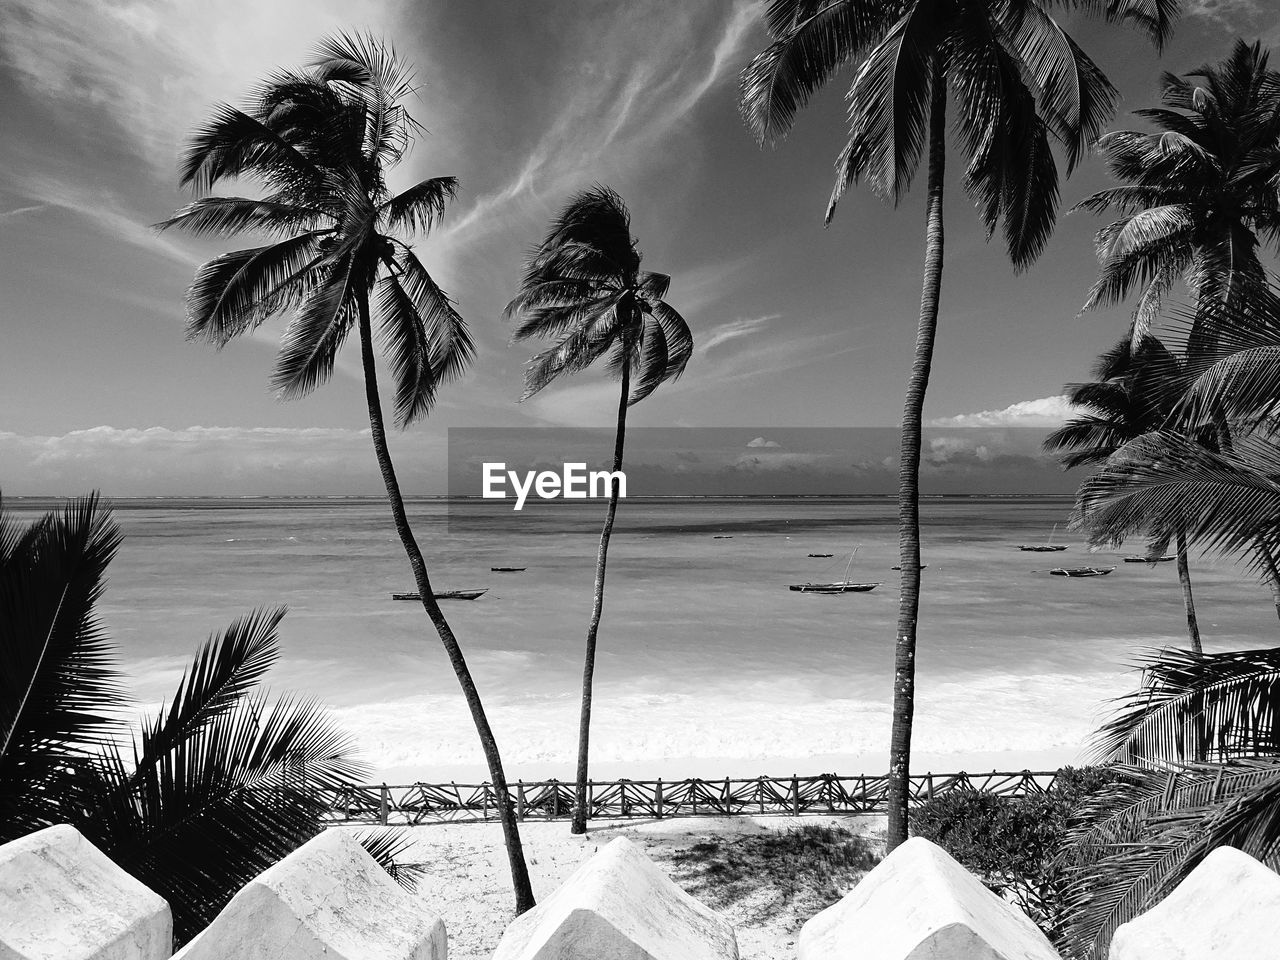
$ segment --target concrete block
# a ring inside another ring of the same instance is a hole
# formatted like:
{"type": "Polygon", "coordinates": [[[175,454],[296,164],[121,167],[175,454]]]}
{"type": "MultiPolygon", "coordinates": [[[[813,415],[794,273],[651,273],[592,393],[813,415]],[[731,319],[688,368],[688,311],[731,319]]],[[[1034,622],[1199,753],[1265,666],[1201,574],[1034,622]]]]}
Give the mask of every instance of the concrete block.
{"type": "Polygon", "coordinates": [[[725,919],[682,890],[630,840],[619,836],[585,863],[549,897],[532,910],[517,918],[506,930],[492,960],[738,960],[738,948],[733,928],[725,919]]]}
{"type": "Polygon", "coordinates": [[[398,886],[350,833],[334,830],[323,832],[245,885],[209,925],[176,954],[173,960],[446,960],[446,936],[443,922],[398,886]]]}
{"type": "Polygon", "coordinates": [[[0,960],[166,960],[172,953],[172,918],[168,903],[159,895],[120,868],[71,825],[55,825],[0,846],[0,960]]]}
{"type": "Polygon", "coordinates": [[[994,894],[941,848],[922,838],[913,838],[898,847],[860,881],[844,898],[806,922],[800,933],[798,960],[1060,960],[1060,956],[1027,915],[994,894]]]}
{"type": "Polygon", "coordinates": [[[1109,960],[1231,960],[1280,958],[1280,876],[1246,853],[1230,847],[1220,847],[1208,855],[1169,896],[1145,913],[1118,928],[1109,950],[1109,960]]]}

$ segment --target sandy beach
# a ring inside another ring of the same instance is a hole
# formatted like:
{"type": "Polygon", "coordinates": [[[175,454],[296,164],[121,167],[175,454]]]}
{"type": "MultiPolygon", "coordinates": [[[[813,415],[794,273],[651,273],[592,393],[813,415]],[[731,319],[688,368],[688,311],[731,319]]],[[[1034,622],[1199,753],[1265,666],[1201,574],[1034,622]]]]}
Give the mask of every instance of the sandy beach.
{"type": "MultiPolygon", "coordinates": [[[[520,829],[536,897],[546,898],[586,860],[616,836],[624,835],[642,845],[648,855],[683,887],[716,908],[734,924],[742,960],[793,960],[800,926],[826,904],[802,893],[787,897],[766,885],[723,906],[710,901],[706,884],[691,865],[700,859],[695,846],[716,840],[727,844],[756,835],[779,834],[804,826],[838,826],[870,839],[878,849],[883,836],[884,817],[872,815],[848,817],[810,816],[799,818],[770,816],[708,817],[593,823],[585,836],[571,836],[567,821],[523,822],[520,829]]],[[[420,883],[416,894],[425,907],[441,915],[448,931],[450,960],[489,960],[512,916],[512,898],[506,856],[498,822],[437,823],[401,829],[413,844],[398,860],[422,864],[427,874],[420,883]]],[[[363,831],[369,828],[337,828],[363,831]]]]}

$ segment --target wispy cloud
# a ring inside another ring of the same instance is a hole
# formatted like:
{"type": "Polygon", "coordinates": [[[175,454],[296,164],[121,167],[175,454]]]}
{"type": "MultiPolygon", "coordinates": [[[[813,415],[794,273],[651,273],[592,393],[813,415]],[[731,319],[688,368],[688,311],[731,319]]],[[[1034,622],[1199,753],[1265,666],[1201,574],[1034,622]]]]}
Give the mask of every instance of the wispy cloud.
{"type": "Polygon", "coordinates": [[[1054,396],[1017,402],[1001,409],[987,410],[933,419],[927,425],[935,427],[1057,427],[1078,412],[1065,395],[1054,396]]]}
{"type": "MultiPolygon", "coordinates": [[[[54,436],[37,436],[0,432],[0,462],[5,464],[5,493],[71,495],[99,489],[109,496],[205,494],[237,496],[276,493],[358,494],[380,492],[381,486],[367,431],[335,428],[216,427],[194,426],[183,429],[113,427],[105,425],[54,436]]],[[[414,478],[412,493],[445,493],[442,437],[416,433],[398,435],[392,442],[402,476],[414,478]]]]}

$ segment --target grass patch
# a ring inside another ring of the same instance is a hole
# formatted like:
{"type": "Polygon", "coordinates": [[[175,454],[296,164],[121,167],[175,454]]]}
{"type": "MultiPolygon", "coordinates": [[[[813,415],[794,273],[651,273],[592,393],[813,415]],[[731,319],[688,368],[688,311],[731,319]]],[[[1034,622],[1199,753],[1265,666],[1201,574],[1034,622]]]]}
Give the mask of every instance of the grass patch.
{"type": "Polygon", "coordinates": [[[788,928],[798,928],[806,919],[843,897],[883,857],[881,842],[838,826],[806,825],[780,832],[711,838],[672,853],[673,875],[686,890],[718,909],[741,911],[750,921],[763,922],[789,916],[788,928]]]}

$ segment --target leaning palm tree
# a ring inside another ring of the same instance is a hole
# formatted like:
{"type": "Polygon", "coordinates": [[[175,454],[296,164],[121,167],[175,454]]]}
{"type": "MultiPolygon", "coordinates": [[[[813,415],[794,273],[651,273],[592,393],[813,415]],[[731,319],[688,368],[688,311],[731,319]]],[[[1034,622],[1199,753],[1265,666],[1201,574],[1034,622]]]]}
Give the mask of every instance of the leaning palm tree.
{"type": "MultiPolygon", "coordinates": [[[[519,294],[509,303],[506,314],[517,319],[513,340],[556,338],[556,344],[533,359],[527,369],[523,399],[527,399],[563,375],[584,370],[600,359],[620,382],[613,464],[614,474],[622,469],[627,411],[663,383],[681,375],[692,353],[692,335],[683,317],[665,301],[671,277],[640,269],[641,257],[631,233],[630,215],[621,197],[609,188],[597,185],[572,197],[539,246],[529,255],[519,294]]],[[[589,740],[597,636],[602,615],[607,557],[619,496],[619,481],[612,479],[609,502],[598,548],[592,609],[587,630],[581,705],[575,801],[571,832],[580,834],[586,831],[589,740]]]]}
{"type": "MultiPolygon", "coordinates": [[[[1095,381],[1068,387],[1067,396],[1073,406],[1087,411],[1049,434],[1044,441],[1045,450],[1062,452],[1061,462],[1065,468],[1102,464],[1127,442],[1164,425],[1175,402],[1181,362],[1158,338],[1146,333],[1135,346],[1128,335],[1100,357],[1094,369],[1095,381]]],[[[1199,653],[1202,649],[1189,570],[1186,532],[1180,528],[1172,532],[1176,542],[1177,570],[1182,591],[1191,650],[1199,653]]],[[[1163,541],[1151,545],[1148,556],[1156,556],[1164,551],[1163,541]]],[[[1169,540],[1168,531],[1157,531],[1156,541],[1169,540]]]]}
{"type": "MultiPolygon", "coordinates": [[[[108,510],[92,495],[23,527],[0,508],[0,844],[57,822],[74,825],[121,867],[164,896],[173,908],[175,938],[181,943],[205,927],[243,884],[320,831],[327,806],[313,788],[334,789],[364,772],[352,758],[353,746],[314,701],[268,700],[258,687],[279,654],[276,633],[283,609],[259,611],[237,620],[201,648],[168,706],[129,730],[129,706],[112,648],[93,612],[121,535],[108,510]]],[[[386,832],[361,839],[385,866],[405,842],[386,832]]]]}
{"type": "Polygon", "coordinates": [[[1269,68],[1267,51],[1239,40],[1222,63],[1204,66],[1182,77],[1167,72],[1163,76],[1162,107],[1136,111],[1157,128],[1152,132],[1114,130],[1097,143],[1114,176],[1123,183],[1085,198],[1076,208],[1099,212],[1115,210],[1122,216],[1098,232],[1097,248],[1102,267],[1084,308],[1119,304],[1133,291],[1140,293],[1134,316],[1134,342],[1150,329],[1160,312],[1163,296],[1182,278],[1198,307],[1228,302],[1264,280],[1259,238],[1274,246],[1280,241],[1280,199],[1273,184],[1280,173],[1280,73],[1269,68]]]}
{"type": "MultiPolygon", "coordinates": [[[[944,5],[912,0],[770,0],[764,20],[774,42],[743,72],[741,102],[745,121],[762,142],[783,136],[809,98],[844,66],[857,64],[848,92],[850,137],[837,162],[837,179],[826,209],[829,222],[846,187],[863,180],[895,203],[904,196],[928,146],[924,276],[913,365],[904,404],[899,461],[899,515],[902,582],[896,638],[893,725],[890,751],[888,843],[891,849],[906,838],[920,568],[919,523],[919,467],[922,409],[931,366],[943,270],[943,207],[948,101],[953,100],[959,145],[969,160],[963,182],[990,233],[1002,224],[1007,248],[1016,269],[1027,268],[1042,251],[1056,220],[1059,176],[1050,141],[1055,139],[1065,148],[1068,171],[1076,165],[1111,116],[1117,91],[1050,14],[1050,0],[995,4],[980,0],[954,0],[944,5]]],[[[1114,21],[1136,22],[1161,42],[1170,31],[1178,0],[1113,0],[1090,5],[1114,21]]]]}
{"type": "Polygon", "coordinates": [[[426,564],[411,530],[388,447],[375,363],[374,324],[396,383],[395,419],[402,428],[427,415],[441,385],[460,376],[473,352],[466,324],[401,234],[425,231],[439,221],[458,184],[453,177],[430,178],[392,195],[385,178],[412,146],[417,128],[402,103],[413,91],[412,78],[390,47],[371,37],[340,34],[322,42],[309,69],[276,73],[265,82],[245,111],[223,104],[194,136],[182,165],[181,182],[203,193],[225,180],[252,179],[265,193],[258,198],[202,196],[161,225],[219,237],[254,231],[270,240],[264,245],[224,254],[200,267],[187,296],[189,336],[221,346],[275,316],[292,313],[271,380],[284,399],[304,396],[330,377],[338,351],[353,328],[358,336],[372,441],[396,528],[410,564],[421,601],[447,653],[475,722],[499,806],[519,913],[534,902],[498,747],[461,648],[433,595],[426,564]]]}

